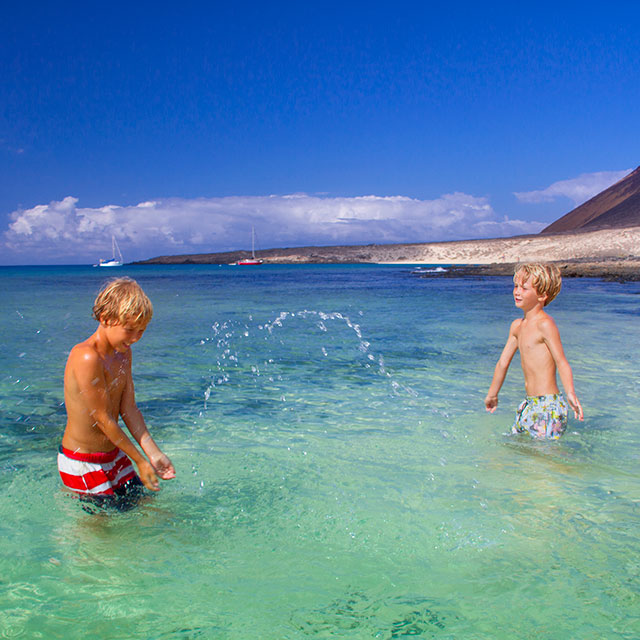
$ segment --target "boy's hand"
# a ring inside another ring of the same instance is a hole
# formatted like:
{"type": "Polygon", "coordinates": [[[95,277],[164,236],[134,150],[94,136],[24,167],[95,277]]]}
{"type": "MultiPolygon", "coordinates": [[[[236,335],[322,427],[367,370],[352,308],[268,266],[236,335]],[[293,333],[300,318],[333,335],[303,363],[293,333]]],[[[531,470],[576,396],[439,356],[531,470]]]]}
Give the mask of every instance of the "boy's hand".
{"type": "Polygon", "coordinates": [[[146,488],[156,492],[160,490],[159,482],[153,467],[148,461],[144,460],[137,465],[140,478],[146,488]]]}
{"type": "Polygon", "coordinates": [[[498,405],[498,396],[491,396],[487,395],[484,402],[486,410],[491,413],[495,412],[498,405]]]}
{"type": "Polygon", "coordinates": [[[169,458],[165,454],[161,453],[159,455],[154,457],[151,462],[157,474],[164,480],[173,479],[176,475],[174,467],[169,458]]]}
{"type": "Polygon", "coordinates": [[[583,410],[579,401],[575,393],[567,393],[567,399],[569,404],[574,412],[574,417],[582,422],[584,419],[583,410]]]}

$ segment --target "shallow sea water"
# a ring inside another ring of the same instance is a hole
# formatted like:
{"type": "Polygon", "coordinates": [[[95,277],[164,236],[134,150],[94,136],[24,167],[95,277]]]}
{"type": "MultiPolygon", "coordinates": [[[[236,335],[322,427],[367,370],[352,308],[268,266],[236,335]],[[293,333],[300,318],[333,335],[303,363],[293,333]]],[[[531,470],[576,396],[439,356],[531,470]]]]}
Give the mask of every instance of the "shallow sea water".
{"type": "Polygon", "coordinates": [[[0,536],[0,638],[203,639],[403,638],[636,639],[640,636],[640,359],[638,335],[640,285],[569,279],[548,311],[556,318],[586,416],[583,424],[571,419],[566,435],[556,443],[506,435],[524,391],[518,359],[513,362],[495,414],[486,414],[482,402],[511,320],[519,314],[512,304],[510,278],[418,279],[407,266],[263,266],[258,268],[200,267],[125,267],[116,273],[90,268],[0,268],[0,359],[0,536]],[[176,465],[178,476],[139,508],[126,514],[88,515],[60,487],[55,454],[65,423],[61,378],[69,348],[95,330],[89,311],[104,277],[125,274],[137,278],[154,303],[155,317],[133,353],[137,399],[154,436],[176,465]]]}

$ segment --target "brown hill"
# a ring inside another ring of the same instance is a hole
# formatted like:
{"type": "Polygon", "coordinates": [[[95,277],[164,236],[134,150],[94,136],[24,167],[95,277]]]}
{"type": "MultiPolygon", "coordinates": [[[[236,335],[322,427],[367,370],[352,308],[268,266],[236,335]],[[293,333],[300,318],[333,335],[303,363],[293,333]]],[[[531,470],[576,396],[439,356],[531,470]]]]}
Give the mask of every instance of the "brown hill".
{"type": "Polygon", "coordinates": [[[542,230],[541,234],[558,233],[572,231],[589,231],[608,228],[620,228],[636,226],[640,226],[640,166],[621,180],[557,220],[542,230]]]}
{"type": "MultiPolygon", "coordinates": [[[[640,225],[634,228],[587,230],[554,234],[540,234],[503,238],[429,243],[353,246],[328,246],[273,249],[256,251],[256,255],[268,264],[341,263],[392,263],[441,265],[460,264],[478,264],[574,260],[593,261],[629,260],[632,256],[637,267],[640,262],[640,225]]],[[[162,256],[143,261],[135,264],[226,264],[251,255],[247,250],[237,252],[162,256]]],[[[239,267],[245,269],[255,267],[239,267]]]]}

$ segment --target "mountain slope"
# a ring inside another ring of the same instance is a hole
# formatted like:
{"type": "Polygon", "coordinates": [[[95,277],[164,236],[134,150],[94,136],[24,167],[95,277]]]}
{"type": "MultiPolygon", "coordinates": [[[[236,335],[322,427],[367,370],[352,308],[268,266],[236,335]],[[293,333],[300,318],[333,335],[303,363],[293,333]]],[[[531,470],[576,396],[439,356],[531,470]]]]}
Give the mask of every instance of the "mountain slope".
{"type": "Polygon", "coordinates": [[[635,226],[640,226],[640,166],[621,180],[563,216],[541,231],[542,234],[592,230],[608,228],[619,228],[635,226]]]}

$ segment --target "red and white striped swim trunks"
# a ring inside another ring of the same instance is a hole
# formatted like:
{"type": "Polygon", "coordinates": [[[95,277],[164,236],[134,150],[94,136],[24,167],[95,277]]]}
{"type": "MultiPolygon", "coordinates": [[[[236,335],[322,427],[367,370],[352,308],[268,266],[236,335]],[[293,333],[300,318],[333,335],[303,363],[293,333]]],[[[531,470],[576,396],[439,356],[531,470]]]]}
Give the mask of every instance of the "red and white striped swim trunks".
{"type": "Polygon", "coordinates": [[[113,495],[116,490],[137,476],[131,461],[120,449],[116,448],[109,452],[85,453],[79,453],[60,447],[58,455],[58,467],[62,481],[66,487],[77,493],[97,495],[113,495]]]}

